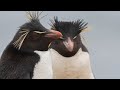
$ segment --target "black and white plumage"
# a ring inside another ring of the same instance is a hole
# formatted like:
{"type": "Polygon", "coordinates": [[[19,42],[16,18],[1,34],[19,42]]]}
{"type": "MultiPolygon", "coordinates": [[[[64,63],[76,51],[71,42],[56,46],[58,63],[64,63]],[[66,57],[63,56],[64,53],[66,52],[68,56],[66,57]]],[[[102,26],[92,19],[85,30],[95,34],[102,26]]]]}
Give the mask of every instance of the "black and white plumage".
{"type": "Polygon", "coordinates": [[[81,32],[87,28],[87,24],[89,23],[86,23],[82,20],[73,21],[71,22],[63,21],[59,21],[57,17],[55,19],[54,17],[54,22],[52,22],[52,29],[53,29],[62,33],[63,35],[63,37],[59,39],[54,41],[51,45],[51,52],[53,67],[53,77],[56,79],[92,79],[94,78],[93,73],[91,69],[90,59],[88,50],[87,49],[83,43],[81,39],[81,32]]]}
{"type": "Polygon", "coordinates": [[[48,47],[51,42],[56,39],[60,38],[62,35],[60,32],[46,29],[40,22],[39,19],[39,15],[42,13],[36,12],[27,12],[28,17],[30,21],[21,26],[17,33],[16,34],[13,39],[6,48],[3,53],[0,60],[0,79],[37,79],[52,78],[51,65],[49,68],[48,64],[52,62],[46,61],[49,60],[50,55],[48,51],[48,47]],[[42,65],[40,64],[41,62],[42,64],[42,65]]]}

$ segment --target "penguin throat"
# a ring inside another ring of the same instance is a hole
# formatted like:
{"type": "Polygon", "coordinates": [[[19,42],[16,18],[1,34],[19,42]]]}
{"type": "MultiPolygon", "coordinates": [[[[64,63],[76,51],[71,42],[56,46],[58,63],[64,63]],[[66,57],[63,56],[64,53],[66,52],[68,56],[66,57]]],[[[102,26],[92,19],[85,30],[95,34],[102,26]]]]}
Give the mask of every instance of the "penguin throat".
{"type": "Polygon", "coordinates": [[[79,55],[79,54],[83,52],[81,48],[77,51],[78,52],[73,55],[69,57],[65,56],[61,54],[58,53],[60,52],[58,52],[54,49],[50,49],[51,52],[54,52],[54,54],[60,56],[60,57],[69,58],[73,58],[79,55]]]}

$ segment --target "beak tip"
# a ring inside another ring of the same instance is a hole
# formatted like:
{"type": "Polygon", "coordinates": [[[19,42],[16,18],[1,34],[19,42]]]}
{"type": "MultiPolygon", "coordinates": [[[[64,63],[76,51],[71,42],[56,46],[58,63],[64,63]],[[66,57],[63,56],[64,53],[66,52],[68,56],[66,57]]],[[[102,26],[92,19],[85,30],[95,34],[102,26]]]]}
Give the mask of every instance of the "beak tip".
{"type": "Polygon", "coordinates": [[[50,31],[55,35],[52,36],[56,39],[57,39],[63,36],[61,32],[53,30],[50,31]]]}
{"type": "Polygon", "coordinates": [[[56,33],[58,37],[59,38],[63,36],[62,33],[61,33],[57,31],[56,33]]]}

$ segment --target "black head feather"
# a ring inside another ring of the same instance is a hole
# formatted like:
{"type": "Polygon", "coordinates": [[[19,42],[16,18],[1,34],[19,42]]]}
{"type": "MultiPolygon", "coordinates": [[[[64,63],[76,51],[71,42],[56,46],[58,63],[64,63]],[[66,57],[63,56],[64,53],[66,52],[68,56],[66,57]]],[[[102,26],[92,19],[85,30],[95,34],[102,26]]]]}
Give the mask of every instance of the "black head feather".
{"type": "Polygon", "coordinates": [[[87,51],[86,47],[83,45],[80,35],[81,32],[87,28],[87,24],[89,23],[85,23],[84,20],[70,21],[66,22],[68,21],[59,21],[57,17],[56,18],[55,16],[54,21],[52,21],[52,25],[51,26],[53,27],[50,27],[54,30],[56,30],[62,33],[63,35],[64,36],[60,39],[55,41],[51,44],[51,48],[55,49],[57,52],[66,57],[70,57],[75,55],[81,47],[83,51],[87,51]]]}
{"type": "Polygon", "coordinates": [[[42,32],[43,30],[43,32],[47,30],[41,23],[39,19],[39,18],[42,13],[43,12],[36,11],[32,11],[34,12],[26,12],[27,16],[27,18],[30,20],[28,21],[30,22],[26,23],[20,27],[20,30],[25,29],[29,29],[27,30],[32,31],[37,30],[42,32]]]}
{"type": "Polygon", "coordinates": [[[41,23],[39,19],[39,16],[42,14],[38,12],[34,12],[35,11],[31,12],[27,12],[27,17],[28,15],[29,22],[26,23],[19,27],[21,28],[19,29],[11,43],[11,45],[15,46],[13,47],[20,51],[21,49],[21,51],[25,51],[26,50],[28,52],[32,51],[33,52],[35,50],[40,50],[44,51],[48,50],[48,46],[51,41],[53,41],[53,39],[51,38],[45,37],[45,35],[50,33],[50,30],[46,29],[41,23]],[[43,42],[44,40],[44,44],[43,42]]]}
{"type": "Polygon", "coordinates": [[[84,20],[83,19],[75,21],[68,21],[70,22],[64,21],[60,21],[59,22],[58,17],[54,17],[54,21],[51,21],[52,23],[51,27],[52,25],[52,29],[59,31],[64,35],[62,36],[70,35],[68,36],[74,37],[80,33],[87,28],[88,23],[84,22],[84,20]]]}

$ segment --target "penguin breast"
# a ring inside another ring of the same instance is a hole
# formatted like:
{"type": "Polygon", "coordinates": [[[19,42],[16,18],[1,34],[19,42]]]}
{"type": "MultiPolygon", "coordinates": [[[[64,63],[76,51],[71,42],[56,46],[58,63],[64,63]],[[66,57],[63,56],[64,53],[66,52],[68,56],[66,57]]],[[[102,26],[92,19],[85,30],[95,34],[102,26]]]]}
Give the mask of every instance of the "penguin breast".
{"type": "Polygon", "coordinates": [[[34,52],[40,56],[40,59],[38,63],[36,63],[33,74],[33,79],[52,79],[53,76],[52,65],[50,53],[50,51],[36,51],[34,52]]]}
{"type": "Polygon", "coordinates": [[[65,57],[61,55],[56,51],[53,49],[49,50],[51,51],[52,60],[53,68],[53,78],[56,79],[92,79],[94,78],[92,72],[91,68],[89,55],[88,52],[84,52],[80,49],[76,55],[72,57],[65,57]]]}

